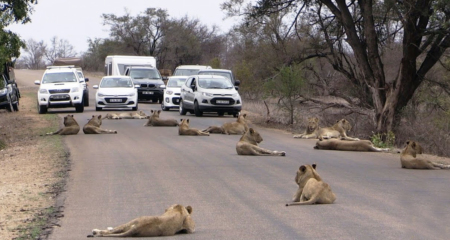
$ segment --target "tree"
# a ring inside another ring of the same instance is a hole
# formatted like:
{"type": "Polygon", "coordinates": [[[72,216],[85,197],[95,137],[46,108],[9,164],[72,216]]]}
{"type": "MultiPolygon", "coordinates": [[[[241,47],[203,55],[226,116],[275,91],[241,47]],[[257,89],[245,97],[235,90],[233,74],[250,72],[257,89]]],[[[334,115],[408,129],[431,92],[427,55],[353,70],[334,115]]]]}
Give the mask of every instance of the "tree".
{"type": "Polygon", "coordinates": [[[5,62],[11,61],[12,58],[18,58],[20,54],[20,48],[24,46],[24,42],[20,39],[18,35],[8,30],[3,29],[8,26],[12,23],[19,23],[24,24],[30,21],[29,15],[32,11],[32,4],[37,4],[37,0],[0,0],[0,66],[0,71],[5,62]]]}
{"type": "MultiPolygon", "coordinates": [[[[375,114],[376,131],[384,133],[394,129],[399,121],[399,114],[413,96],[416,90],[420,86],[429,70],[437,63],[445,51],[450,45],[450,8],[447,0],[393,0],[383,1],[361,0],[357,1],[333,0],[288,0],[284,1],[270,0],[259,0],[246,14],[249,19],[258,19],[282,11],[291,11],[293,20],[291,26],[295,29],[301,23],[300,19],[308,19],[316,38],[316,53],[313,57],[325,57],[333,67],[351,81],[353,85],[367,95],[365,102],[373,107],[375,114]],[[391,43],[402,44],[402,57],[395,76],[387,79],[382,59],[382,54],[391,43]]],[[[221,6],[232,14],[240,6],[241,0],[230,0],[221,6]]]]}
{"type": "Polygon", "coordinates": [[[58,37],[54,36],[50,41],[50,46],[45,48],[45,56],[47,60],[49,63],[53,63],[57,58],[63,58],[74,57],[77,55],[75,54],[73,46],[67,41],[69,40],[62,39],[58,39],[58,37]]]}
{"type": "Polygon", "coordinates": [[[25,66],[30,69],[40,69],[44,67],[45,67],[45,63],[43,59],[45,55],[46,51],[46,46],[44,42],[43,41],[37,42],[33,39],[29,39],[26,43],[26,48],[24,49],[27,55],[26,54],[23,58],[25,66]]]}

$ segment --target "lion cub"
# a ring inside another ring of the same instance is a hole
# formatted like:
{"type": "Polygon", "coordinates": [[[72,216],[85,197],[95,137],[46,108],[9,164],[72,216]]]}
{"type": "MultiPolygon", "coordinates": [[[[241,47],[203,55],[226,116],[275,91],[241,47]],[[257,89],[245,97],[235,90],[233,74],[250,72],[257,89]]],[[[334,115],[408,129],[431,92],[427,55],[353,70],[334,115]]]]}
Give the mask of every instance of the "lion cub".
{"type": "Polygon", "coordinates": [[[179,126],[179,135],[183,135],[198,136],[209,136],[209,133],[200,131],[199,129],[191,128],[189,126],[189,119],[180,119],[181,122],[179,126]]]}
{"type": "Polygon", "coordinates": [[[46,135],[57,135],[55,134],[64,135],[76,135],[80,131],[80,127],[77,122],[74,118],[74,115],[68,115],[64,117],[64,127],[57,131],[56,132],[46,133],[46,135]]]}
{"type": "Polygon", "coordinates": [[[248,127],[246,119],[247,114],[243,114],[238,116],[237,120],[234,122],[229,122],[225,123],[221,126],[211,126],[204,130],[202,131],[204,132],[213,133],[226,134],[230,135],[231,134],[236,134],[241,135],[245,133],[248,129],[248,127]]]}
{"type": "Polygon", "coordinates": [[[129,222],[111,229],[106,230],[92,229],[92,235],[88,235],[88,237],[143,237],[166,236],[171,236],[181,232],[186,233],[191,233],[195,232],[195,223],[191,216],[193,210],[191,206],[185,207],[181,205],[175,204],[166,209],[164,214],[160,216],[145,216],[137,218],[129,222]]]}
{"type": "Polygon", "coordinates": [[[160,119],[159,115],[160,117],[161,110],[156,111],[152,110],[151,111],[152,114],[146,124],[143,125],[146,126],[177,126],[179,125],[176,119],[160,119]]]}
{"type": "Polygon", "coordinates": [[[327,183],[323,182],[321,178],[316,171],[316,164],[311,165],[302,165],[297,172],[295,180],[299,187],[293,198],[293,203],[286,204],[286,206],[295,205],[308,205],[317,203],[318,204],[329,204],[333,203],[336,199],[336,197],[327,183]]]}
{"type": "Polygon", "coordinates": [[[101,129],[100,127],[102,123],[102,116],[100,115],[93,115],[91,119],[85,124],[83,128],[83,132],[86,134],[117,134],[117,131],[115,130],[111,130],[101,129]]]}
{"type": "Polygon", "coordinates": [[[405,149],[403,149],[400,156],[401,164],[402,168],[411,169],[450,169],[450,165],[447,165],[434,162],[425,159],[421,156],[417,156],[417,154],[422,154],[423,150],[421,146],[417,142],[413,141],[408,141],[407,140],[405,149]]]}
{"type": "Polygon", "coordinates": [[[259,143],[263,141],[263,139],[259,133],[255,130],[253,128],[249,128],[240,139],[236,145],[236,150],[238,155],[248,155],[265,156],[269,155],[276,156],[284,156],[287,154],[283,151],[274,151],[262,148],[258,146],[259,143]]]}

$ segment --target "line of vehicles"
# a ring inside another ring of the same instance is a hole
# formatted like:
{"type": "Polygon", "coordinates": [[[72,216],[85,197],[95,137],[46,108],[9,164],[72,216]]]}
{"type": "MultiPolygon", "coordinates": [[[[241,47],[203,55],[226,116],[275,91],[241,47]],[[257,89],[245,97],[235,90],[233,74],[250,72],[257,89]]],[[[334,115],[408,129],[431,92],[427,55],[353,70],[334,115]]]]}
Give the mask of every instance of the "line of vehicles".
{"type": "MultiPolygon", "coordinates": [[[[139,100],[145,100],[159,103],[162,110],[167,111],[174,108],[179,109],[180,115],[184,115],[188,112],[197,116],[202,116],[204,112],[213,112],[221,116],[227,114],[237,117],[242,107],[242,101],[238,91],[240,81],[235,79],[231,70],[221,69],[213,69],[209,66],[193,65],[182,65],[177,67],[172,76],[163,77],[156,67],[156,58],[147,56],[134,56],[112,55],[105,58],[105,75],[98,85],[92,87],[96,89],[95,108],[97,112],[108,109],[127,109],[134,110],[138,109],[139,100]]],[[[85,106],[89,106],[89,91],[87,83],[89,79],[84,77],[81,67],[81,58],[78,63],[75,59],[62,59],[52,66],[47,67],[41,80],[36,80],[35,84],[40,86],[38,93],[38,110],[40,114],[46,113],[49,108],[75,107],[76,112],[83,112],[85,106]]]]}

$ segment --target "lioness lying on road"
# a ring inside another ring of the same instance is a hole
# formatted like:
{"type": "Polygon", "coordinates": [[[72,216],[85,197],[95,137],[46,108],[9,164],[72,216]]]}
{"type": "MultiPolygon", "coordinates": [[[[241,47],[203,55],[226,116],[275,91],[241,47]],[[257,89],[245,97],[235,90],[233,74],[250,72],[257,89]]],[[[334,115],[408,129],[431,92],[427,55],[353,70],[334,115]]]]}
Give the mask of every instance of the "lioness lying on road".
{"type": "Polygon", "coordinates": [[[308,118],[308,124],[306,129],[304,133],[302,134],[295,135],[292,137],[297,138],[305,138],[303,139],[317,138],[318,134],[319,126],[319,119],[316,117],[312,117],[308,118]]]}
{"type": "Polygon", "coordinates": [[[238,155],[250,155],[265,156],[269,155],[278,156],[284,156],[287,154],[283,151],[274,151],[262,148],[258,146],[259,143],[263,141],[263,139],[259,133],[255,130],[253,128],[249,128],[240,139],[238,142],[236,146],[236,150],[238,155]]]}
{"type": "Polygon", "coordinates": [[[105,117],[102,119],[148,119],[149,117],[142,111],[138,111],[140,112],[132,112],[114,113],[107,113],[105,117]]]}
{"type": "Polygon", "coordinates": [[[336,199],[335,195],[328,184],[322,181],[321,177],[319,175],[315,170],[316,168],[316,164],[311,165],[302,165],[299,169],[296,174],[295,181],[299,187],[293,198],[293,203],[286,204],[286,206],[294,205],[298,205],[321,204],[329,204],[333,203],[336,199]]]}
{"type": "Polygon", "coordinates": [[[189,119],[180,119],[181,122],[179,126],[179,135],[183,135],[198,136],[209,136],[209,133],[200,131],[199,129],[191,128],[189,126],[189,119]]]}
{"type": "Polygon", "coordinates": [[[74,118],[74,115],[68,115],[64,117],[64,127],[59,130],[55,132],[46,133],[46,135],[57,135],[55,134],[64,135],[75,135],[79,133],[80,127],[77,122],[74,118]]]}
{"type": "Polygon", "coordinates": [[[93,115],[91,119],[85,124],[83,128],[83,132],[86,134],[101,134],[106,133],[111,134],[115,134],[118,132],[115,130],[109,130],[101,129],[100,127],[102,123],[102,116],[100,115],[93,115]]]}
{"type": "Polygon", "coordinates": [[[421,146],[417,142],[413,141],[408,141],[407,140],[405,149],[403,149],[400,155],[401,164],[402,168],[411,169],[450,169],[450,165],[449,165],[433,162],[424,158],[421,154],[423,153],[423,150],[421,146]]]}
{"type": "Polygon", "coordinates": [[[161,110],[156,111],[152,110],[151,109],[151,114],[152,114],[146,124],[143,125],[146,126],[177,126],[179,125],[176,119],[160,119],[159,115],[160,117],[161,110]]]}
{"type": "Polygon", "coordinates": [[[193,210],[191,206],[186,207],[176,204],[165,210],[165,213],[160,216],[145,216],[137,218],[127,223],[108,230],[92,229],[92,235],[88,235],[88,237],[143,237],[166,236],[171,236],[180,233],[193,233],[195,230],[195,223],[191,216],[193,210]]]}
{"type": "Polygon", "coordinates": [[[237,134],[242,135],[246,131],[248,130],[248,126],[245,117],[246,119],[247,114],[243,114],[238,116],[237,120],[234,122],[229,122],[225,123],[221,126],[211,126],[204,130],[203,131],[203,132],[214,133],[229,134],[227,135],[233,134],[237,134]]]}
{"type": "Polygon", "coordinates": [[[317,139],[321,138],[326,139],[335,138],[339,138],[343,140],[345,140],[356,141],[360,139],[356,138],[348,137],[346,133],[346,132],[351,130],[351,124],[345,119],[341,119],[336,122],[333,126],[324,128],[320,128],[316,131],[308,135],[295,135],[294,138],[317,138],[317,139]]]}
{"type": "Polygon", "coordinates": [[[314,146],[314,149],[329,150],[355,151],[365,151],[374,152],[389,151],[389,148],[378,148],[374,146],[373,146],[372,142],[368,140],[348,141],[337,139],[332,139],[326,140],[318,139],[320,140],[316,142],[316,146],[314,146]]]}

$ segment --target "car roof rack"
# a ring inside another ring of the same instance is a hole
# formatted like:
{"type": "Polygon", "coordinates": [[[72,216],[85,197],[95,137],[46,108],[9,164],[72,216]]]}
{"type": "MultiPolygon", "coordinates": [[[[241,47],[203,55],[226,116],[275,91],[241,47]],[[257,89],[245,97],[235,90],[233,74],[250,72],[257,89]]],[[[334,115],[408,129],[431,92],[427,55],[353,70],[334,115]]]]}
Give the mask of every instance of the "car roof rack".
{"type": "Polygon", "coordinates": [[[66,65],[64,66],[47,66],[47,69],[51,69],[66,68],[76,68],[75,65],[66,65]]]}

